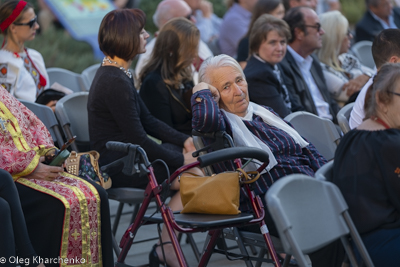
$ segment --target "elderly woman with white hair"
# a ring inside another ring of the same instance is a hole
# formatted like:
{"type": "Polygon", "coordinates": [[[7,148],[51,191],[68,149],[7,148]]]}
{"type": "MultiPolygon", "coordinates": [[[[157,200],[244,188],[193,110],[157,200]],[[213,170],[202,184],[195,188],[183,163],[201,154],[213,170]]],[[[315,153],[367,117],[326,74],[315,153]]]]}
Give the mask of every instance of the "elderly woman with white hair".
{"type": "Polygon", "coordinates": [[[348,53],[351,43],[352,35],[348,28],[349,26],[348,20],[338,11],[331,11],[325,13],[320,16],[321,25],[325,32],[325,33],[322,37],[322,46],[317,52],[318,57],[319,57],[328,88],[334,99],[342,106],[348,102],[354,102],[359,92],[364,85],[374,73],[373,70],[361,64],[359,60],[354,56],[348,53]]]}
{"type": "MultiPolygon", "coordinates": [[[[199,84],[193,88],[193,95],[191,100],[193,117],[192,122],[193,129],[203,132],[225,131],[232,136],[236,146],[258,147],[268,152],[270,157],[270,163],[263,172],[262,179],[258,179],[254,187],[256,194],[263,195],[275,180],[290,174],[299,173],[314,176],[315,171],[326,163],[325,157],[319,154],[315,147],[300,136],[298,132],[282,119],[270,108],[258,105],[249,101],[247,82],[240,66],[235,59],[225,54],[205,59],[199,71],[199,84]]],[[[314,266],[340,266],[342,261],[342,251],[338,243],[334,243],[310,255],[314,266]]],[[[266,208],[265,220],[272,235],[278,236],[277,230],[266,208]]],[[[241,210],[246,211],[246,206],[242,205],[241,210]]]]}

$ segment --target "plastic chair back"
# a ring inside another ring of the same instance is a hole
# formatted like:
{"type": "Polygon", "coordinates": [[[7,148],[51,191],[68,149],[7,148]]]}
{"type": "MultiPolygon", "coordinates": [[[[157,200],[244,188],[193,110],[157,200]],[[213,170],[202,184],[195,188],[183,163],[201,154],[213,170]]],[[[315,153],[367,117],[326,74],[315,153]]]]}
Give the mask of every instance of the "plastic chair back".
{"type": "Polygon", "coordinates": [[[332,181],[333,175],[333,168],[334,160],[330,161],[317,170],[315,174],[315,178],[322,181],[332,181]]]}
{"type": "Polygon", "coordinates": [[[342,108],[340,110],[337,115],[338,124],[343,132],[345,134],[351,130],[350,126],[349,125],[349,121],[350,115],[354,105],[354,102],[346,105],[342,108]]]}
{"type": "Polygon", "coordinates": [[[80,92],[68,95],[62,98],[57,102],[56,107],[55,113],[61,124],[63,128],[64,132],[68,139],[73,138],[71,137],[76,136],[76,141],[71,145],[73,149],[78,152],[81,151],[89,150],[90,144],[88,121],[87,103],[88,101],[88,92],[80,92]]]}
{"type": "Polygon", "coordinates": [[[88,91],[88,89],[85,84],[80,74],[75,73],[65,69],[59,68],[48,68],[47,71],[50,81],[50,87],[54,82],[58,82],[59,84],[68,88],[75,92],[88,91]]]}
{"type": "Polygon", "coordinates": [[[54,113],[50,107],[43,105],[31,102],[24,100],[18,100],[23,104],[37,116],[43,123],[49,131],[51,135],[54,142],[61,146],[64,142],[59,126],[59,124],[54,113]]]}
{"type": "Polygon", "coordinates": [[[276,224],[285,252],[294,255],[300,267],[301,266],[311,266],[305,254],[311,253],[340,238],[343,243],[350,260],[353,266],[359,266],[355,260],[354,254],[348,241],[347,234],[350,233],[367,266],[373,266],[372,262],[361,240],[347,211],[348,207],[341,193],[337,186],[329,182],[320,181],[306,175],[300,174],[292,174],[275,182],[267,192],[266,197],[268,208],[276,224]]]}
{"type": "Polygon", "coordinates": [[[314,145],[319,152],[328,160],[334,159],[334,154],[340,139],[339,133],[332,121],[327,119],[321,118],[311,113],[307,112],[298,111],[290,114],[285,117],[285,120],[291,123],[295,129],[299,132],[299,134],[305,138],[314,145]]]}
{"type": "Polygon", "coordinates": [[[373,59],[371,48],[372,48],[372,42],[370,41],[362,41],[355,43],[351,48],[351,49],[355,56],[359,59],[362,64],[372,69],[376,68],[375,67],[375,63],[373,59]]]}
{"type": "Polygon", "coordinates": [[[100,63],[96,64],[95,64],[89,67],[84,70],[83,70],[81,75],[86,88],[88,89],[86,90],[90,90],[91,85],[95,75],[97,71],[100,66],[100,63]]]}

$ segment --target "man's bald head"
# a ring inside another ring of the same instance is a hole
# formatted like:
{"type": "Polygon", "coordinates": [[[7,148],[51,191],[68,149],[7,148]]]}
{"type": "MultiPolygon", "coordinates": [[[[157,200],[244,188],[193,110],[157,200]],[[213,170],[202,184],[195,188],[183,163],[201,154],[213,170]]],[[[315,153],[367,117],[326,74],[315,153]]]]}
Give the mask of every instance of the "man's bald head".
{"type": "Polygon", "coordinates": [[[192,14],[192,10],[188,4],[183,0],[164,0],[159,3],[159,4],[153,17],[153,21],[156,26],[160,29],[166,22],[173,18],[180,17],[187,17],[191,15],[192,14]]]}

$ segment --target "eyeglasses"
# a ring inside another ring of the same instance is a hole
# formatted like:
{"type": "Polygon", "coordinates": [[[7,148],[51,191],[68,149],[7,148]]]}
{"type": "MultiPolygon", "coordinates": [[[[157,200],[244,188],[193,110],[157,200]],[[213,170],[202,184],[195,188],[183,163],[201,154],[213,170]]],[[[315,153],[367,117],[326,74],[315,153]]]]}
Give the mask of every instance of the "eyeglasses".
{"type": "Polygon", "coordinates": [[[28,22],[26,23],[15,23],[15,22],[12,24],[19,26],[29,26],[31,29],[35,24],[36,22],[37,24],[37,16],[34,17],[36,18],[34,18],[28,22]]]}
{"type": "Polygon", "coordinates": [[[400,96],[400,93],[395,92],[391,91],[388,91],[388,92],[398,96],[400,96]]]}
{"type": "Polygon", "coordinates": [[[185,16],[186,19],[191,20],[192,16],[192,14],[187,14],[189,15],[185,16]]]}
{"type": "Polygon", "coordinates": [[[316,25],[305,25],[303,26],[308,27],[315,28],[317,31],[318,33],[321,29],[321,24],[319,23],[314,24],[316,25]]]}

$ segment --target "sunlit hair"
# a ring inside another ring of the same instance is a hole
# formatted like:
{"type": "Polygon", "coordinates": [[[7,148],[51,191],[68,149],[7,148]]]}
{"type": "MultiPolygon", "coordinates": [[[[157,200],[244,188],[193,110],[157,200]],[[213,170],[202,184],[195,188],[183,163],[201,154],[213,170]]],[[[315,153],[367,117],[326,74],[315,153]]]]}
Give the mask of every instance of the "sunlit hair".
{"type": "MultiPolygon", "coordinates": [[[[17,6],[20,1],[21,0],[10,0],[12,1],[7,1],[1,4],[0,7],[0,24],[9,17],[17,6]]],[[[29,8],[33,8],[32,4],[28,3],[27,3],[20,14],[15,20],[13,23],[20,23],[25,13],[29,8]]],[[[10,38],[14,43],[15,41],[10,32],[10,27],[7,27],[3,33],[0,28],[0,33],[4,35],[4,38],[10,38]]]]}
{"type": "Polygon", "coordinates": [[[374,78],[373,83],[369,88],[366,94],[365,99],[364,109],[365,113],[365,120],[372,116],[376,116],[379,109],[379,104],[386,106],[390,104],[393,100],[393,97],[398,97],[389,92],[393,92],[399,87],[400,83],[400,63],[387,63],[382,66],[377,74],[374,78]]]}
{"type": "Polygon", "coordinates": [[[198,55],[198,49],[200,38],[200,33],[194,23],[185,18],[174,18],[166,23],[161,29],[157,37],[153,51],[147,64],[143,68],[140,74],[140,81],[143,81],[144,77],[150,72],[155,70],[161,67],[161,75],[165,83],[177,89],[178,89],[180,84],[184,81],[192,80],[192,74],[191,65],[193,61],[198,55]]]}
{"type": "Polygon", "coordinates": [[[238,71],[242,76],[245,80],[245,76],[243,70],[235,59],[227,55],[223,54],[221,54],[221,55],[210,57],[205,60],[202,64],[199,70],[199,82],[204,82],[210,84],[211,84],[211,81],[209,76],[208,73],[214,69],[217,69],[223,67],[231,67],[238,71]]]}
{"type": "Polygon", "coordinates": [[[98,39],[100,50],[106,55],[112,58],[116,56],[126,61],[130,61],[139,53],[140,47],[140,34],[146,22],[146,17],[143,11],[139,9],[117,9],[119,10],[114,10],[105,15],[101,23],[99,30],[98,39]]]}
{"type": "Polygon", "coordinates": [[[321,62],[322,62],[336,70],[343,71],[340,65],[338,58],[343,41],[346,37],[349,25],[348,20],[338,11],[330,11],[320,15],[320,21],[321,25],[325,32],[322,36],[322,47],[317,50],[317,54],[321,62]]]}
{"type": "Polygon", "coordinates": [[[249,40],[249,44],[250,54],[254,53],[258,53],[261,45],[267,39],[268,33],[272,31],[276,31],[280,36],[285,38],[287,42],[291,37],[290,29],[286,22],[271,15],[267,14],[263,14],[263,15],[259,17],[255,23],[251,32],[249,40]]]}

